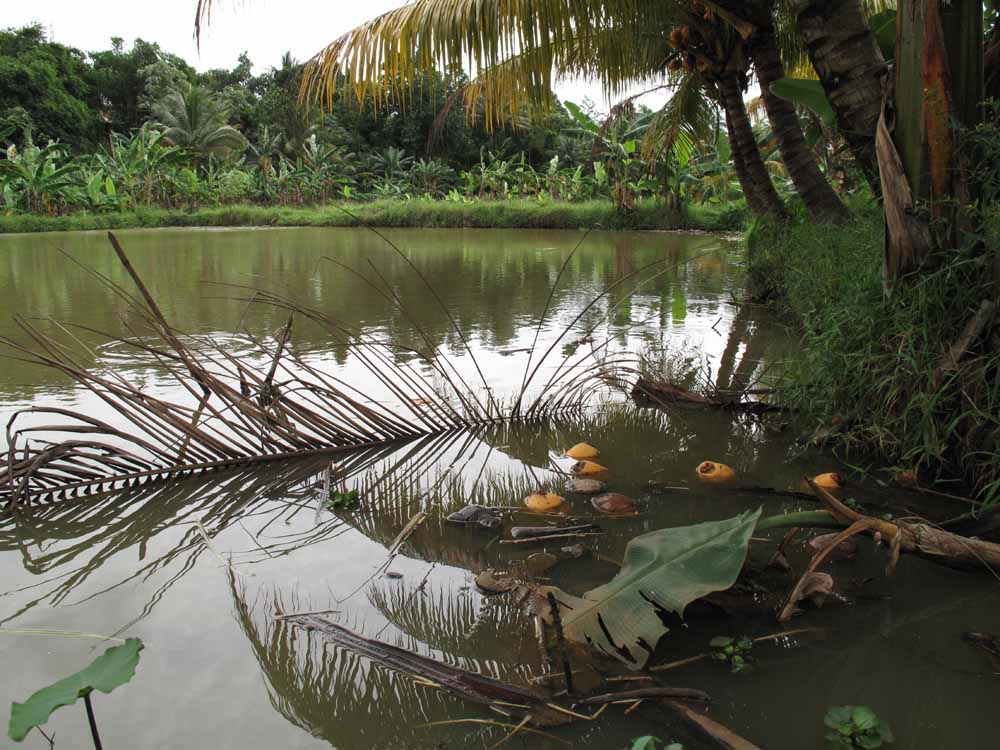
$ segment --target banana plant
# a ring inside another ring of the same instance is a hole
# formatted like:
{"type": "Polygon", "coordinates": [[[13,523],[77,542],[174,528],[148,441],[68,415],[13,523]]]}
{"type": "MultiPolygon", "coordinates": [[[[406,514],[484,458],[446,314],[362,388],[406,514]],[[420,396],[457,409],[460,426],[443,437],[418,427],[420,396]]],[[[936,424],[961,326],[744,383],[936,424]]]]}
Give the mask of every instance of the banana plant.
{"type": "Polygon", "coordinates": [[[131,208],[140,205],[151,206],[155,197],[161,199],[170,171],[184,159],[181,147],[167,145],[163,134],[147,123],[129,136],[114,133],[110,144],[105,151],[97,156],[98,163],[111,178],[119,190],[127,195],[131,208]]]}
{"type": "Polygon", "coordinates": [[[14,148],[8,149],[8,158],[0,161],[0,182],[6,195],[13,196],[15,205],[33,213],[57,214],[66,205],[68,197],[76,184],[76,176],[81,166],[68,155],[64,147],[55,142],[49,142],[45,147],[39,147],[29,143],[20,152],[14,148]]]}

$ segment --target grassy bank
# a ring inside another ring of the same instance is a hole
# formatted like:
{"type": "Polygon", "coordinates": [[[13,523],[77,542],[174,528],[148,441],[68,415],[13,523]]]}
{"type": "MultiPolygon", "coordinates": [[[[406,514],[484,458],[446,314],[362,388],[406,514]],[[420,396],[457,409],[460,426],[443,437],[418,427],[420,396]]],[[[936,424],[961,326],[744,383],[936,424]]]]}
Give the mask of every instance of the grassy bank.
{"type": "MultiPolygon", "coordinates": [[[[760,222],[753,226],[747,238],[754,293],[795,315],[804,329],[802,356],[791,365],[791,380],[784,397],[821,425],[842,424],[837,439],[843,444],[879,454],[890,472],[916,471],[922,481],[959,481],[989,501],[1000,499],[1000,330],[995,326],[971,346],[956,368],[943,368],[943,354],[957,342],[984,300],[997,298],[997,282],[989,266],[995,261],[988,253],[954,250],[940,253],[933,263],[886,298],[881,279],[883,218],[877,204],[854,205],[855,219],[844,227],[823,226],[801,219],[784,224],[760,222]]],[[[996,237],[984,243],[995,249],[996,237]]]]}
{"type": "Polygon", "coordinates": [[[630,213],[619,213],[609,201],[570,202],[521,200],[456,202],[421,200],[388,200],[346,205],[347,213],[336,205],[297,207],[239,205],[188,210],[145,209],[119,213],[77,213],[61,216],[18,214],[0,216],[0,233],[171,227],[339,226],[422,227],[518,228],[563,229],[594,228],[652,230],[672,229],[729,230],[741,228],[745,216],[741,206],[692,206],[679,213],[666,210],[661,203],[641,202],[630,213]]]}

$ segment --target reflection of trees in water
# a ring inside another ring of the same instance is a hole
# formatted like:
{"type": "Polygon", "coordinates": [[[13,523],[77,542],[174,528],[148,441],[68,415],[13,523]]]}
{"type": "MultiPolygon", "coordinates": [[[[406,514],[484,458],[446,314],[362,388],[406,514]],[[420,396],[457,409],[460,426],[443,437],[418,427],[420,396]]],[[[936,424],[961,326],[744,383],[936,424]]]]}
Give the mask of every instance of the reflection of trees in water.
{"type": "MultiPolygon", "coordinates": [[[[379,288],[383,286],[368,262],[391,284],[393,293],[436,346],[460,350],[454,330],[420,278],[376,236],[359,230],[285,230],[216,232],[134,233],[124,238],[133,261],[170,320],[181,331],[236,331],[244,327],[259,337],[283,325],[285,314],[264,304],[248,307],[234,295],[205,288],[204,280],[263,286],[308,307],[383,336],[398,350],[427,348],[410,321],[399,315],[387,297],[374,293],[341,267],[321,260],[326,256],[368,275],[379,288]]],[[[464,336],[494,346],[505,346],[536,321],[562,263],[581,235],[575,232],[388,231],[442,295],[464,336]]],[[[716,239],[664,234],[593,232],[575,254],[553,299],[553,311],[577,310],[630,267],[637,268],[664,257],[674,266],[712,244],[720,245],[718,264],[696,266],[697,278],[721,289],[729,283],[731,247],[716,239]]],[[[9,279],[31,278],[32,284],[16,284],[7,302],[9,309],[99,327],[122,324],[113,334],[128,335],[129,310],[95,284],[84,269],[66,263],[43,236],[17,240],[32,246],[22,252],[1,253],[9,279]]],[[[130,284],[100,235],[73,235],[74,256],[118,284],[130,284]]],[[[304,352],[330,352],[340,364],[347,358],[344,342],[332,342],[322,327],[304,323],[296,332],[295,342],[304,352]]],[[[10,383],[54,382],[52,374],[11,361],[4,379],[10,383]]],[[[643,288],[655,297],[670,275],[643,288]]],[[[93,366],[83,353],[80,366],[93,366]]]]}

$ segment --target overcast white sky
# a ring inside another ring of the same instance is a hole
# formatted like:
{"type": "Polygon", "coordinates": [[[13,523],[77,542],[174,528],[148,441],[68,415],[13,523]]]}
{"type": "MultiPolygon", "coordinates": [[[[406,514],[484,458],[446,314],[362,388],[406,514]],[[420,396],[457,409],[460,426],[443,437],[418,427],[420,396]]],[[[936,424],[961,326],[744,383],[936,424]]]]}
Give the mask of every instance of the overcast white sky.
{"type": "MultiPolygon", "coordinates": [[[[194,0],[173,0],[157,3],[147,0],[5,0],[0,22],[5,27],[17,27],[36,22],[43,24],[56,41],[88,51],[107,49],[113,36],[121,36],[129,47],[136,36],[158,44],[165,50],[181,56],[197,69],[233,67],[240,52],[247,51],[258,73],[278,64],[283,53],[289,49],[298,60],[308,59],[325,44],[351,28],[385,11],[405,4],[404,0],[217,0],[211,23],[202,40],[200,53],[193,39],[194,0]]],[[[564,99],[579,101],[587,95],[603,109],[607,108],[598,82],[574,81],[558,86],[557,93],[564,99]]],[[[655,94],[643,100],[650,106],[658,106],[664,98],[655,94]]]]}

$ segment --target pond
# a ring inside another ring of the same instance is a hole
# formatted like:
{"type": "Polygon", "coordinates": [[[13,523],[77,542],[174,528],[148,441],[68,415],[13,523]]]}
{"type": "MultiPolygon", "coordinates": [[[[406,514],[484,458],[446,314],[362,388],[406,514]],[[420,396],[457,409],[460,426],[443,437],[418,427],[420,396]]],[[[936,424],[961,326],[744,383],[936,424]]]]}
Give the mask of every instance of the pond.
{"type": "MultiPolygon", "coordinates": [[[[317,456],[50,504],[0,521],[0,629],[55,629],[142,639],[146,645],[133,683],[93,701],[106,747],[387,748],[491,747],[510,731],[458,719],[504,719],[306,634],[275,615],[314,610],[353,630],[460,667],[523,685],[543,673],[532,622],[508,596],[485,596],[473,583],[482,569],[512,570],[537,551],[558,552],[567,542],[518,546],[492,532],[447,524],[444,517],[470,502],[512,508],[540,484],[562,487],[563,450],[583,440],[599,447],[611,489],[636,499],[639,515],[597,519],[587,496],[567,495],[571,515],[597,523],[605,533],[583,539],[584,557],[563,559],[538,577],[577,595],[613,579],[629,539],[653,530],[727,518],[762,506],[766,514],[817,507],[793,492],[805,475],[850,468],[795,441],[803,427],[715,410],[660,411],[636,408],[626,396],[611,394],[582,411],[531,424],[498,424],[335,457],[336,476],[361,495],[360,508],[333,512],[323,507],[318,490],[331,457],[317,456]],[[738,487],[726,490],[699,485],[693,470],[704,459],[726,462],[739,474],[738,487]],[[389,551],[411,517],[428,514],[391,558],[389,551]]],[[[529,360],[548,348],[557,357],[635,355],[651,373],[732,387],[764,386],[778,378],[796,337],[754,305],[739,304],[745,266],[739,244],[723,237],[671,233],[433,230],[263,229],[126,231],[118,237],[167,318],[180,331],[221,341],[239,358],[249,337],[271,340],[287,321],[287,311],[248,301],[255,289],[269,290],[392,344],[399,357],[429,379],[435,374],[412,352],[430,347],[447,356],[478,397],[509,401],[520,389],[529,360]]],[[[866,704],[891,723],[904,748],[978,747],[992,734],[1000,684],[980,654],[960,641],[964,630],[1000,630],[996,580],[905,557],[892,577],[883,576],[887,554],[864,538],[856,558],[827,566],[844,598],[779,625],[772,613],[693,611],[664,636],[653,658],[663,664],[704,652],[714,635],[766,636],[788,628],[812,630],[757,645],[753,671],[733,675],[724,664],[705,659],[660,674],[665,684],[703,689],[712,695],[711,717],[768,750],[822,747],[824,713],[831,705],[866,704]]],[[[91,271],[129,287],[102,232],[0,237],[0,335],[25,340],[12,316],[31,316],[40,331],[60,332],[54,320],[78,325],[74,355],[81,366],[123,374],[153,396],[175,397],[180,388],[153,356],[122,342],[143,324],[91,271]]],[[[35,689],[77,670],[109,644],[92,639],[0,632],[0,706],[23,700],[35,689]]],[[[511,746],[622,749],[641,734],[684,742],[686,749],[714,747],[649,701],[627,713],[613,705],[598,720],[547,730],[554,738],[518,733],[511,746]]],[[[12,359],[0,371],[3,419],[32,406],[55,406],[119,424],[122,415],[59,372],[12,359]]],[[[291,345],[303,363],[333,373],[377,401],[392,398],[360,368],[356,353],[307,320],[295,322],[291,345]]],[[[964,510],[870,482],[850,486],[850,495],[883,512],[952,516],[964,510]]],[[[87,746],[86,719],[78,706],[53,715],[56,747],[87,746]]],[[[623,671],[581,646],[569,652],[579,679],[623,671]]],[[[781,533],[750,541],[750,565],[763,570],[781,533]]],[[[788,591],[795,578],[770,570],[758,585],[788,591]]],[[[810,551],[794,541],[787,558],[801,572],[810,551]]],[[[529,525],[540,520],[512,512],[508,521],[529,525]]],[[[21,423],[47,423],[28,413],[21,423]]],[[[45,747],[34,734],[24,744],[45,747]]]]}

